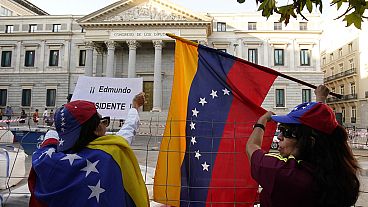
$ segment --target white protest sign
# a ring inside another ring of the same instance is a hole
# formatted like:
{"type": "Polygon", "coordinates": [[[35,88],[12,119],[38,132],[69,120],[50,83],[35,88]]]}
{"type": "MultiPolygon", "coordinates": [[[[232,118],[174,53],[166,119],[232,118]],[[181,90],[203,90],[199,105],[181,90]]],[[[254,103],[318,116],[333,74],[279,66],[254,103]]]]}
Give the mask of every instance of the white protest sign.
{"type": "Polygon", "coordinates": [[[94,102],[99,113],[103,116],[109,116],[113,119],[126,119],[127,114],[131,106],[132,101],[135,95],[142,92],[143,82],[143,78],[118,78],[96,77],[92,77],[80,76],[74,91],[71,101],[78,100],[85,100],[89,101],[94,102]]]}

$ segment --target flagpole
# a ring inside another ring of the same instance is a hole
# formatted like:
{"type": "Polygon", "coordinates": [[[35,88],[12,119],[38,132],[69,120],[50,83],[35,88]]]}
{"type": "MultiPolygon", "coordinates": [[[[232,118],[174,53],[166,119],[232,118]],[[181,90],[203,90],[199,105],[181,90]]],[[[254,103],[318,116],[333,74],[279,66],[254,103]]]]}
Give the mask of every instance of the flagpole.
{"type": "MultiPolygon", "coordinates": [[[[242,59],[232,56],[235,59],[240,62],[241,62],[255,66],[256,68],[265,72],[273,74],[284,78],[301,84],[309,87],[315,89],[317,88],[317,86],[295,78],[279,72],[275,70],[262,66],[258,65],[242,59]]],[[[190,45],[196,46],[200,45],[197,43],[175,35],[174,34],[166,33],[167,36],[174,39],[179,40],[186,43],[190,45]]],[[[341,96],[343,95],[332,92],[329,93],[329,94],[336,97],[340,99],[343,97],[341,96]]]]}

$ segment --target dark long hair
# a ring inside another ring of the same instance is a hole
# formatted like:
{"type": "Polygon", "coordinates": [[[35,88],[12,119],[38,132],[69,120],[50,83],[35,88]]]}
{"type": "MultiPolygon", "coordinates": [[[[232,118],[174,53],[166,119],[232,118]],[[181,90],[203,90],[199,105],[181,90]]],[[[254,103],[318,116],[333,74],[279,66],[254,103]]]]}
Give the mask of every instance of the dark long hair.
{"type": "Polygon", "coordinates": [[[75,152],[79,152],[80,151],[89,144],[89,143],[99,137],[93,132],[96,130],[100,123],[100,118],[96,112],[91,118],[84,123],[82,125],[80,134],[78,139],[74,145],[71,149],[71,151],[75,152]]]}
{"type": "Polygon", "coordinates": [[[355,204],[358,198],[360,185],[357,175],[359,168],[357,160],[354,157],[352,151],[347,142],[348,136],[346,130],[340,125],[335,129],[331,135],[327,135],[304,125],[288,125],[292,127],[296,136],[298,152],[297,159],[305,161],[313,165],[315,169],[314,177],[319,187],[320,195],[319,206],[351,206],[355,204]]]}

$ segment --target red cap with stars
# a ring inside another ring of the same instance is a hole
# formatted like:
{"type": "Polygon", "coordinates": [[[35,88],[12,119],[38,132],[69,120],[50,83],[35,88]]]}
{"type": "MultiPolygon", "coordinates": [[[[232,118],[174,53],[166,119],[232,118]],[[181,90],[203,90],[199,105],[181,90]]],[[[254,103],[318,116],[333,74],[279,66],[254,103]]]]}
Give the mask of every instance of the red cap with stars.
{"type": "Polygon", "coordinates": [[[81,125],[91,118],[94,114],[98,113],[94,103],[92,102],[81,100],[77,100],[66,104],[55,112],[55,125],[60,139],[59,142],[58,151],[64,151],[68,150],[74,146],[80,135],[81,125]]]}
{"type": "Polygon", "coordinates": [[[334,114],[331,108],[325,104],[318,102],[308,102],[299,105],[294,108],[291,112],[286,115],[282,116],[274,115],[271,118],[275,121],[280,123],[291,124],[302,124],[310,127],[326,134],[332,134],[335,128],[337,127],[338,123],[334,114]]]}

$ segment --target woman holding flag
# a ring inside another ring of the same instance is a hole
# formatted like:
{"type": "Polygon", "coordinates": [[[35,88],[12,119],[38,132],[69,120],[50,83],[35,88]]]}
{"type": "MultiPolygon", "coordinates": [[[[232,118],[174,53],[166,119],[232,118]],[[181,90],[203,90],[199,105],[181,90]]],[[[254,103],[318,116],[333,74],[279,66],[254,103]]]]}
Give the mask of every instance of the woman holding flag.
{"type": "MultiPolygon", "coordinates": [[[[358,165],[347,142],[347,134],[345,129],[337,123],[334,113],[326,104],[319,102],[309,102],[297,106],[288,114],[284,116],[278,116],[269,111],[259,118],[256,124],[247,144],[246,149],[251,165],[251,171],[252,177],[263,187],[260,198],[261,206],[277,206],[290,207],[297,206],[301,207],[320,206],[338,206],[345,207],[354,205],[358,198],[360,183],[357,177],[357,173],[359,169],[358,165]],[[279,149],[280,154],[267,154],[261,150],[261,145],[266,125],[271,120],[278,122],[280,133],[278,138],[280,139],[278,151],[279,149]]],[[[318,101],[325,101],[329,92],[325,86],[318,86],[315,92],[318,101]]]]}
{"type": "Polygon", "coordinates": [[[144,104],[144,93],[140,93],[133,98],[133,103],[125,123],[116,135],[105,135],[106,129],[109,124],[109,119],[103,118],[97,111],[94,103],[88,101],[78,100],[66,104],[55,112],[55,125],[57,133],[55,131],[48,133],[40,148],[32,155],[32,168],[29,177],[29,186],[31,193],[30,206],[136,206],[144,207],[149,206],[148,195],[137,160],[130,146],[132,140],[139,125],[139,118],[137,109],[144,104]]]}

